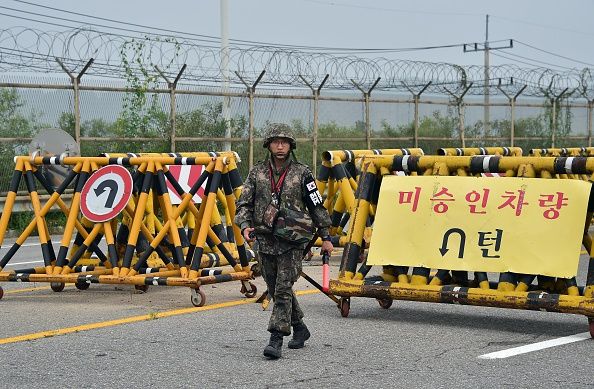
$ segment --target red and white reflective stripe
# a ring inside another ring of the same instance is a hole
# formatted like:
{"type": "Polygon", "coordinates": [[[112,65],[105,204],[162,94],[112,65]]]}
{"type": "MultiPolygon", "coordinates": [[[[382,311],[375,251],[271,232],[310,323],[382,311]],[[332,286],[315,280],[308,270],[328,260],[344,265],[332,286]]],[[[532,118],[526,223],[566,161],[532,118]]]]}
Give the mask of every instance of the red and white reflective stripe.
{"type": "Polygon", "coordinates": [[[481,176],[484,177],[505,177],[505,173],[481,173],[481,176]]]}
{"type": "MultiPolygon", "coordinates": [[[[178,182],[182,189],[187,193],[202,174],[203,169],[203,165],[168,165],[168,168],[172,175],[178,182]]],[[[177,205],[181,203],[181,198],[171,183],[167,180],[166,182],[168,191],[172,204],[177,205]]],[[[206,184],[206,180],[205,182],[192,199],[194,203],[201,203],[201,195],[204,195],[204,189],[206,184]]]]}

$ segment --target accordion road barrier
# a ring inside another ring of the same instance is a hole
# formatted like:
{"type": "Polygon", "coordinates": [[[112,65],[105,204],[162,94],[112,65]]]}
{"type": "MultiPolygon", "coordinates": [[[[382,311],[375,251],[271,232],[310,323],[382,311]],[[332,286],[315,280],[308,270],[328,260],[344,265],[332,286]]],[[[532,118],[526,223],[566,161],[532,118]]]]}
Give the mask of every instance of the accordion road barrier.
{"type": "MultiPolygon", "coordinates": [[[[322,163],[319,167],[316,182],[319,191],[326,194],[324,205],[330,214],[332,222],[330,232],[333,245],[337,247],[343,247],[346,242],[344,232],[355,208],[355,196],[358,186],[356,182],[361,159],[367,156],[424,155],[423,150],[419,148],[401,149],[344,150],[325,151],[322,155],[322,163]]],[[[321,240],[315,244],[321,246],[321,240]]]]}
{"type": "Polygon", "coordinates": [[[381,307],[389,309],[394,299],[548,311],[585,315],[588,319],[590,333],[594,336],[594,250],[589,226],[594,212],[594,200],[591,194],[591,182],[565,179],[560,174],[589,175],[594,174],[594,157],[448,156],[376,155],[361,157],[361,169],[352,201],[353,211],[338,278],[329,280],[329,292],[341,297],[340,308],[342,316],[349,316],[351,297],[371,297],[377,299],[381,307]],[[589,254],[584,285],[579,286],[576,281],[581,245],[589,254]],[[373,225],[367,256],[362,256],[364,230],[373,225]],[[373,191],[380,192],[376,212],[370,212],[373,191]],[[381,276],[367,277],[372,266],[382,266],[381,276]],[[403,171],[405,176],[392,174],[403,171]]]}
{"type": "Polygon", "coordinates": [[[254,297],[257,287],[250,281],[256,273],[252,268],[255,255],[245,243],[237,226],[233,225],[236,196],[240,193],[242,181],[237,170],[238,159],[235,153],[223,152],[219,153],[189,153],[185,155],[153,154],[106,154],[98,157],[40,156],[20,156],[15,158],[15,168],[0,223],[0,245],[4,241],[18,187],[21,180],[25,181],[34,213],[31,221],[20,233],[15,242],[0,259],[0,282],[49,282],[55,292],[61,291],[66,283],[74,283],[80,290],[88,289],[91,284],[128,284],[145,291],[149,286],[185,286],[191,289],[191,303],[197,306],[204,305],[206,297],[200,289],[201,285],[239,280],[243,295],[254,297]],[[27,239],[36,239],[39,243],[44,266],[24,269],[6,269],[27,239]],[[49,211],[58,208],[65,216],[64,232],[56,254],[45,218],[49,211]],[[190,188],[183,188],[171,172],[172,167],[202,165],[202,172],[190,188]],[[49,185],[40,171],[43,166],[57,164],[71,168],[68,175],[56,189],[49,185]],[[39,197],[38,184],[51,195],[43,204],[39,197]],[[62,196],[71,185],[75,191],[68,201],[62,196]],[[180,200],[178,204],[172,204],[169,186],[180,200]],[[224,209],[226,228],[223,224],[219,209],[224,209]],[[195,203],[194,199],[197,194],[201,202],[195,203]]]}

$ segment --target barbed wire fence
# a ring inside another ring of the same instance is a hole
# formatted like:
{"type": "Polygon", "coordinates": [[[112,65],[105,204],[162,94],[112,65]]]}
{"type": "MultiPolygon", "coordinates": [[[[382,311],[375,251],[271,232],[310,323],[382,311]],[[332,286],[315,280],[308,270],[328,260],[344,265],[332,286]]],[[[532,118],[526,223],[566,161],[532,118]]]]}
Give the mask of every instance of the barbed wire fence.
{"type": "MultiPolygon", "coordinates": [[[[592,108],[594,104],[594,76],[591,68],[575,69],[560,72],[545,68],[523,68],[513,65],[490,66],[488,81],[482,66],[463,66],[452,64],[337,55],[284,47],[238,45],[229,48],[229,73],[221,67],[221,49],[214,43],[161,35],[121,35],[84,28],[52,32],[19,27],[0,30],[0,89],[9,88],[16,90],[24,103],[19,109],[46,126],[60,126],[65,112],[73,118],[73,136],[85,152],[198,151],[222,150],[228,141],[246,162],[242,166],[246,170],[265,153],[257,146],[265,122],[276,121],[288,122],[298,127],[299,143],[306,151],[304,157],[315,169],[320,152],[328,148],[364,148],[423,147],[429,154],[439,147],[482,145],[592,146],[592,108]],[[139,110],[145,113],[153,107],[166,115],[166,127],[154,132],[95,133],[83,127],[94,120],[117,122],[125,111],[139,110]],[[197,107],[205,111],[223,103],[228,100],[234,127],[230,138],[219,130],[206,133],[199,128],[189,129],[180,125],[197,107]],[[547,112],[547,133],[533,135],[518,134],[515,125],[519,119],[535,116],[547,112]],[[489,127],[505,121],[505,129],[484,131],[480,113],[484,106],[481,101],[486,83],[493,98],[489,105],[496,116],[489,127]],[[441,135],[428,132],[423,123],[429,118],[439,120],[447,117],[455,131],[441,135]],[[571,128],[560,138],[557,132],[562,108],[571,118],[571,128]],[[353,127],[350,133],[333,132],[327,128],[353,127]]],[[[20,151],[31,139],[31,134],[2,135],[0,142],[20,151]]]]}

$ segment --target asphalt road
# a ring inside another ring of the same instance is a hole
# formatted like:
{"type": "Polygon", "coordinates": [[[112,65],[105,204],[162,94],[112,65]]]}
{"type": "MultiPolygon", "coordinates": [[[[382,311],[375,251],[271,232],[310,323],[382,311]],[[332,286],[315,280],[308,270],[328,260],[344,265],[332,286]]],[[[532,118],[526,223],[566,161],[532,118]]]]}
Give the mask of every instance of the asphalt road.
{"type": "MultiPolygon", "coordinates": [[[[324,388],[333,387],[414,388],[467,387],[594,387],[594,341],[583,334],[588,330],[586,317],[565,314],[415,302],[395,301],[390,309],[382,309],[373,298],[352,298],[349,318],[343,318],[333,302],[301,279],[296,287],[312,336],[303,350],[283,349],[283,359],[268,361],[261,354],[268,339],[266,328],[270,313],[240,294],[238,282],[203,286],[208,305],[199,309],[191,306],[189,289],[178,287],[151,287],[147,293],[139,293],[130,286],[94,285],[84,292],[68,285],[62,293],[52,292],[47,284],[1,283],[6,293],[0,303],[0,387],[61,388],[145,387],[196,388],[324,388]],[[497,359],[485,359],[487,354],[550,341],[578,334],[579,341],[497,359]]],[[[33,261],[40,257],[36,246],[22,248],[12,264],[33,261]]],[[[303,269],[316,279],[321,281],[321,268],[316,259],[303,269]]],[[[260,277],[254,281],[260,291],[266,289],[260,277]]],[[[337,264],[334,260],[331,273],[336,276],[337,264]]]]}

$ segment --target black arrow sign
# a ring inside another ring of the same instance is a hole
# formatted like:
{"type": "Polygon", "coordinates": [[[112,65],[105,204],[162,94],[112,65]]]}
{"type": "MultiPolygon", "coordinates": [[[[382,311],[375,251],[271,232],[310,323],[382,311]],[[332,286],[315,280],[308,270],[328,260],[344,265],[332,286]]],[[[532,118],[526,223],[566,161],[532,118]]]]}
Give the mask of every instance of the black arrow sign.
{"type": "Polygon", "coordinates": [[[458,258],[463,258],[464,253],[465,241],[465,233],[462,229],[456,228],[451,228],[445,232],[442,243],[442,247],[439,250],[443,258],[444,255],[450,250],[447,248],[448,244],[448,239],[451,234],[456,233],[460,234],[460,245],[459,249],[458,258]]]}
{"type": "Polygon", "coordinates": [[[113,208],[113,203],[117,193],[118,185],[116,181],[111,179],[107,179],[99,184],[94,190],[97,197],[104,193],[106,189],[110,188],[110,192],[108,196],[105,204],[105,208],[113,208]]]}

